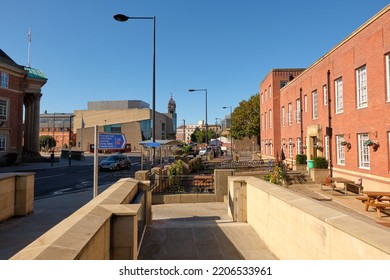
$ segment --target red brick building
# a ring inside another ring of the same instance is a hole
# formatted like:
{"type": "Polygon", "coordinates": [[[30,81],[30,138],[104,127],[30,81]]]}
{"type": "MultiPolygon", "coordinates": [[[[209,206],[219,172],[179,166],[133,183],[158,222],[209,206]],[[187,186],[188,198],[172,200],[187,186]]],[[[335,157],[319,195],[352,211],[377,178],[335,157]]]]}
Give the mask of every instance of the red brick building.
{"type": "Polygon", "coordinates": [[[14,155],[20,162],[23,153],[27,157],[35,157],[39,156],[39,112],[41,93],[41,87],[46,83],[47,79],[39,70],[19,65],[12,60],[7,54],[0,49],[0,164],[5,163],[7,156],[14,155]],[[23,106],[25,106],[25,122],[23,126],[23,106]]]}
{"type": "Polygon", "coordinates": [[[259,96],[260,100],[260,113],[261,111],[260,120],[261,150],[264,158],[274,158],[281,153],[281,145],[280,147],[281,139],[280,130],[282,123],[281,124],[280,103],[280,91],[288,82],[301,73],[305,69],[273,69],[265,78],[261,83],[259,96]]]}
{"type": "MultiPolygon", "coordinates": [[[[260,101],[262,119],[261,123],[262,153],[266,156],[273,156],[283,148],[287,160],[294,160],[297,153],[306,153],[309,160],[319,155],[329,159],[331,174],[355,180],[359,177],[363,178],[364,189],[390,190],[390,157],[389,153],[390,131],[390,4],[368,21],[312,65],[295,77],[296,73],[291,73],[294,77],[279,91],[276,85],[272,85],[273,104],[260,101]],[[272,154],[270,152],[270,141],[273,145],[272,154]],[[271,119],[268,111],[272,109],[271,119]]],[[[272,71],[260,85],[260,98],[269,94],[270,81],[278,80],[274,75],[278,71],[272,71]]],[[[291,71],[287,69],[282,75],[287,78],[291,71]]]]}

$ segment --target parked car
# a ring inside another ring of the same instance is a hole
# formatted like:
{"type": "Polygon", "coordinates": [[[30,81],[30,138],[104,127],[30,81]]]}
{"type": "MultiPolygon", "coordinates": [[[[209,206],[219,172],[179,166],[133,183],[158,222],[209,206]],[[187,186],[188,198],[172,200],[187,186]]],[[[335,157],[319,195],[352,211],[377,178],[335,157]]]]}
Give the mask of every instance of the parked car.
{"type": "Polygon", "coordinates": [[[119,154],[114,154],[116,155],[111,155],[106,158],[99,163],[99,169],[102,170],[115,170],[128,169],[131,167],[131,163],[129,157],[125,155],[119,154]]]}
{"type": "Polygon", "coordinates": [[[199,154],[201,156],[207,155],[208,154],[212,151],[211,147],[206,147],[208,148],[204,148],[200,149],[199,154]]]}

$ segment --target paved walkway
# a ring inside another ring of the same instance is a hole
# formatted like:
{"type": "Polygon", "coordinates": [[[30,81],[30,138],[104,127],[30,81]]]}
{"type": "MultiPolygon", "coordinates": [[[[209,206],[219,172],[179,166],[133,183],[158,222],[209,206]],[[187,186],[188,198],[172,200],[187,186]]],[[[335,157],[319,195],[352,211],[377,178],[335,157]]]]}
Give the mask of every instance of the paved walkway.
{"type": "Polygon", "coordinates": [[[227,205],[221,201],[216,203],[180,204],[174,204],[154,205],[152,209],[153,213],[153,224],[147,228],[139,256],[140,260],[255,260],[275,260],[276,258],[257,234],[248,224],[233,222],[227,212],[227,205]]]}

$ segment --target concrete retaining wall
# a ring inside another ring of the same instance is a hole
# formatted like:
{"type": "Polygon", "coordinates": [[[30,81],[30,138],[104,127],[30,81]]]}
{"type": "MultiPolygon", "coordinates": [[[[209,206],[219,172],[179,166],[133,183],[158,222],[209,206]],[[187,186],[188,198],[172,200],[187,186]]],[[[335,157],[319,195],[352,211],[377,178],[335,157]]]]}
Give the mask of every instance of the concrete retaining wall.
{"type": "Polygon", "coordinates": [[[6,173],[0,174],[0,222],[14,216],[24,216],[29,214],[33,212],[34,198],[34,182],[35,172],[18,172],[16,173],[6,173]]]}
{"type": "MultiPolygon", "coordinates": [[[[159,194],[153,193],[152,204],[162,204],[185,203],[194,203],[217,202],[223,202],[228,192],[228,177],[234,175],[234,169],[221,169],[219,170],[214,170],[214,194],[207,194],[203,193],[199,194],[194,193],[192,194],[187,193],[179,194],[159,194]]],[[[141,172],[138,176],[142,177],[141,172]]]]}
{"type": "Polygon", "coordinates": [[[248,223],[253,227],[269,248],[279,259],[290,260],[385,260],[390,259],[390,230],[381,226],[369,223],[342,212],[326,206],[308,198],[278,186],[253,177],[229,177],[229,213],[238,216],[237,220],[246,218],[248,223]],[[244,200],[237,197],[237,193],[246,194],[246,212],[240,216],[240,205],[244,200]],[[240,192],[240,188],[246,190],[240,192]]]}
{"type": "Polygon", "coordinates": [[[10,259],[17,260],[98,260],[121,259],[137,259],[139,239],[140,225],[144,227],[151,222],[151,204],[150,187],[149,183],[135,180],[130,178],[126,178],[118,181],[102,193],[34,241],[10,259]],[[137,196],[137,201],[142,201],[142,203],[132,203],[137,196]],[[145,196],[141,199],[139,196],[145,196]]]}

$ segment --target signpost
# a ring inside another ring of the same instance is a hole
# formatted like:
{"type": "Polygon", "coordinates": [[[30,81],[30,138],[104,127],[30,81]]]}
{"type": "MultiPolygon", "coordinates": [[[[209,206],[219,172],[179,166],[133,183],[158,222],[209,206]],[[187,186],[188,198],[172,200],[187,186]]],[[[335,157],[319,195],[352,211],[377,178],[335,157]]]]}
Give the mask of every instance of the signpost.
{"type": "Polygon", "coordinates": [[[124,149],[127,143],[126,138],[124,134],[116,133],[98,133],[98,126],[95,126],[95,134],[94,157],[94,182],[93,197],[96,197],[98,193],[98,150],[119,150],[124,149]]]}
{"type": "Polygon", "coordinates": [[[98,149],[106,150],[111,149],[116,149],[120,150],[125,148],[127,142],[124,134],[108,133],[101,133],[99,134],[98,145],[98,149]]]}

